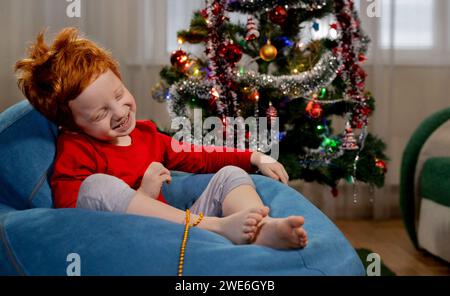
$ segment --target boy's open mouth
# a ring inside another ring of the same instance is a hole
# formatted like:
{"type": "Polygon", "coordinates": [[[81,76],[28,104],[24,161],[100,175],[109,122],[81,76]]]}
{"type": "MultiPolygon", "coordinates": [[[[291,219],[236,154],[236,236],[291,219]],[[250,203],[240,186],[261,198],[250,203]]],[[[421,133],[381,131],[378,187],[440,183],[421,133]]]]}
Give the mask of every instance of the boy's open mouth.
{"type": "Polygon", "coordinates": [[[118,124],[114,127],[113,128],[114,130],[124,128],[122,127],[128,126],[129,121],[130,117],[130,113],[128,113],[127,117],[124,119],[118,124]]]}

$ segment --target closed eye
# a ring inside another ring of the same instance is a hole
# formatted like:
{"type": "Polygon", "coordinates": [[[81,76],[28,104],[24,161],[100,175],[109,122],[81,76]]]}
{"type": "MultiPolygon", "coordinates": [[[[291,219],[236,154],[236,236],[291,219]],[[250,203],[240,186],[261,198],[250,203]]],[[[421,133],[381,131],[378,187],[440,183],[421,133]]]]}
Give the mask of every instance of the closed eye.
{"type": "Polygon", "coordinates": [[[121,90],[116,91],[115,94],[116,95],[115,98],[117,101],[121,99],[122,98],[124,94],[124,90],[122,86],[120,89],[121,90]]]}
{"type": "Polygon", "coordinates": [[[117,102],[119,100],[123,97],[123,93],[120,94],[117,96],[116,97],[117,102]]]}
{"type": "Polygon", "coordinates": [[[102,119],[108,114],[108,110],[106,109],[102,109],[97,115],[94,120],[94,121],[98,121],[102,119]]]}

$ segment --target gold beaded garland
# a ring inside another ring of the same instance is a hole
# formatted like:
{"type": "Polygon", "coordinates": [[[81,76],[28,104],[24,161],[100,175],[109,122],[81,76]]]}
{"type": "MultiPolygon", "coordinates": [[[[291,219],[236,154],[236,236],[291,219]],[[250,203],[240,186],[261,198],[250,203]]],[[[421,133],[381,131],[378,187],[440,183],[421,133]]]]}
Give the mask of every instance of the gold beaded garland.
{"type": "MultiPolygon", "coordinates": [[[[190,211],[188,208],[186,211],[186,220],[183,238],[181,247],[179,263],[178,270],[178,276],[182,276],[184,261],[185,250],[187,241],[190,224],[190,211]]],[[[204,214],[200,212],[198,219],[193,223],[192,227],[196,227],[202,220],[204,218],[204,214]]]]}

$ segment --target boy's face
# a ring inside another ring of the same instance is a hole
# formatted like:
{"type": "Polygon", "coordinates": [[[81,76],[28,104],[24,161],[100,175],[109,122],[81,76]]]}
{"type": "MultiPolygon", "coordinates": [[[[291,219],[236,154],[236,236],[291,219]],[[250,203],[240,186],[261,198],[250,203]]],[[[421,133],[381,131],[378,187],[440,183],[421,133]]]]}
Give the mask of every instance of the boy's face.
{"type": "Polygon", "coordinates": [[[69,103],[74,119],[76,125],[86,134],[99,140],[106,141],[115,144],[121,143],[131,132],[134,128],[136,123],[136,104],[134,98],[125,87],[120,79],[110,70],[99,76],[76,98],[69,103]]]}

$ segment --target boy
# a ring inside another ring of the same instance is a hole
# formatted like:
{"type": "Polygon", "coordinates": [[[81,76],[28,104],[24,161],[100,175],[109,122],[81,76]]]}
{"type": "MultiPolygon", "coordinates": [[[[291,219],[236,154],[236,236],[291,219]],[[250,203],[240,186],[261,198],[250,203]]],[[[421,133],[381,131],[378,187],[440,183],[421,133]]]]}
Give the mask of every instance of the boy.
{"type": "Polygon", "coordinates": [[[280,249],[301,248],[307,245],[307,235],[303,227],[304,219],[300,216],[292,216],[285,218],[273,218],[268,215],[269,209],[263,205],[251,179],[245,171],[251,172],[258,168],[264,174],[287,184],[288,176],[282,165],[272,158],[258,152],[235,150],[231,152],[175,152],[172,148],[172,138],[158,132],[153,122],[136,120],[136,102],[122,82],[116,61],[104,50],[91,41],[79,37],[76,28],[66,28],[59,33],[50,48],[44,43],[44,33],[39,34],[36,43],[31,46],[28,58],[20,60],[15,64],[19,86],[26,97],[35,108],[62,129],[58,138],[56,159],[51,182],[55,206],[59,208],[72,207],[122,212],[155,217],[178,223],[184,223],[185,212],[168,205],[161,193],[162,182],[171,182],[170,169],[198,173],[216,173],[203,193],[193,205],[191,221],[197,221],[202,211],[206,215],[198,227],[221,234],[236,244],[253,243],[280,249]]]}

